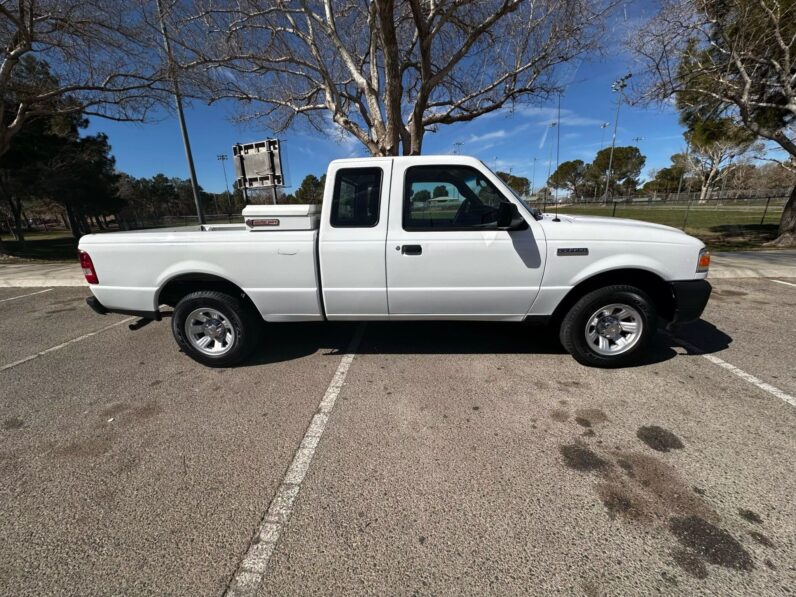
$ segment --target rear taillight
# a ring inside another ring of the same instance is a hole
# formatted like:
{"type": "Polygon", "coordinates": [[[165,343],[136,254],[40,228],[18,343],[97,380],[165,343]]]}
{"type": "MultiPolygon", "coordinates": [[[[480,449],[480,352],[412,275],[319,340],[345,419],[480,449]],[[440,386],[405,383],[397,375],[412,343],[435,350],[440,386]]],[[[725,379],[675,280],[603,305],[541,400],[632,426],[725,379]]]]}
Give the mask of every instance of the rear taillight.
{"type": "Polygon", "coordinates": [[[86,281],[90,284],[98,284],[98,279],[92,260],[87,252],[80,250],[78,252],[80,264],[83,270],[86,281]]]}

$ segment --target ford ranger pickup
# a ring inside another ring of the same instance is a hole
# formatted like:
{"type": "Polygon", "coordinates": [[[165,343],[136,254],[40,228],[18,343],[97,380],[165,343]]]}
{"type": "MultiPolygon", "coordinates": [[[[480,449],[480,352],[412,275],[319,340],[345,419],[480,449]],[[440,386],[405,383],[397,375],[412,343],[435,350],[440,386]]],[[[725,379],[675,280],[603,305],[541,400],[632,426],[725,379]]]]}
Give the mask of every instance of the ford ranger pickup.
{"type": "Polygon", "coordinates": [[[258,344],[266,322],[402,320],[474,320],[548,323],[556,327],[563,347],[584,365],[610,367],[628,365],[643,356],[659,326],[692,321],[700,316],[712,291],[707,279],[710,255],[701,241],[671,227],[624,219],[544,214],[527,206],[504,182],[477,159],[464,156],[417,156],[344,159],[329,164],[322,205],[249,205],[243,209],[244,223],[84,235],[79,244],[79,257],[92,294],[86,301],[96,312],[129,314],[160,321],[162,306],[172,307],[171,328],[178,345],[190,357],[208,366],[231,366],[244,360],[258,344]]]}

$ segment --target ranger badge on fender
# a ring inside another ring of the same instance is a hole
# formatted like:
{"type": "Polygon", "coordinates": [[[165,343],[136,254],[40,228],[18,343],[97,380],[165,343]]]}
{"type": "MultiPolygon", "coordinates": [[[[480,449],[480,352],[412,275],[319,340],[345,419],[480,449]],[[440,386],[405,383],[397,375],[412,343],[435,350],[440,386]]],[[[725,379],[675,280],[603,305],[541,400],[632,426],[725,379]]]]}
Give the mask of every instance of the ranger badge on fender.
{"type": "Polygon", "coordinates": [[[584,256],[589,254],[588,248],[560,248],[556,251],[558,256],[584,256]]]}

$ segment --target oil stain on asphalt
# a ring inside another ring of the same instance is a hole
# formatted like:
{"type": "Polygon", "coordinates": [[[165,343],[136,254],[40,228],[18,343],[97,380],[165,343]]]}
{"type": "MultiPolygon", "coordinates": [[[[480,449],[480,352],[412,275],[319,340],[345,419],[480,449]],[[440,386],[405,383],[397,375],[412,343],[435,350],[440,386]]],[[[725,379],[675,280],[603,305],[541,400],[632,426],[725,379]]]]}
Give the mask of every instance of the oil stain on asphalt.
{"type": "MultiPolygon", "coordinates": [[[[707,563],[742,572],[750,572],[756,568],[751,555],[728,531],[719,527],[721,517],[703,497],[704,492],[692,491],[692,486],[669,464],[650,455],[623,451],[617,446],[610,455],[601,454],[579,443],[573,443],[559,446],[564,465],[576,471],[597,474],[603,479],[594,487],[609,518],[656,528],[664,527],[680,545],[671,555],[676,565],[689,575],[698,579],[706,579],[709,574],[707,563]]],[[[649,447],[660,452],[684,448],[684,444],[676,435],[658,426],[644,426],[639,429],[637,435],[649,447]]],[[[762,518],[751,510],[739,509],[740,516],[756,524],[762,523],[762,518]]],[[[761,533],[751,531],[750,536],[761,545],[773,547],[773,542],[761,533]]],[[[579,411],[578,417],[588,418],[579,411]]],[[[596,421],[588,419],[590,426],[596,421]]]]}
{"type": "Polygon", "coordinates": [[[684,446],[681,440],[671,432],[658,426],[643,426],[638,429],[637,433],[637,437],[654,450],[661,452],[668,452],[674,449],[683,449],[684,446]]]}
{"type": "Polygon", "coordinates": [[[711,524],[698,516],[687,516],[685,517],[672,517],[669,523],[669,529],[680,543],[708,562],[712,564],[743,571],[750,571],[755,567],[750,555],[733,536],[726,531],[711,524]]]}
{"type": "Polygon", "coordinates": [[[3,423],[3,430],[14,430],[19,429],[24,425],[23,420],[17,417],[11,417],[13,418],[6,419],[3,423]]]}
{"type": "Polygon", "coordinates": [[[758,514],[751,510],[747,509],[739,508],[738,513],[741,517],[750,522],[757,524],[762,524],[763,520],[758,514]]]}
{"type": "Polygon", "coordinates": [[[606,470],[611,466],[609,462],[600,457],[587,447],[575,444],[565,445],[560,447],[560,451],[564,459],[565,464],[570,468],[583,472],[606,470]]]}
{"type": "Polygon", "coordinates": [[[773,548],[775,544],[767,536],[761,533],[752,530],[749,534],[755,541],[762,545],[766,547],[773,548]]]}
{"type": "Polygon", "coordinates": [[[694,553],[686,549],[677,549],[672,555],[675,562],[681,569],[690,575],[698,579],[704,579],[708,577],[708,571],[706,566],[702,559],[694,553]]]}
{"type": "Polygon", "coordinates": [[[587,409],[580,409],[575,412],[575,422],[581,426],[589,429],[595,425],[603,423],[607,421],[607,417],[602,410],[593,408],[587,409]]]}

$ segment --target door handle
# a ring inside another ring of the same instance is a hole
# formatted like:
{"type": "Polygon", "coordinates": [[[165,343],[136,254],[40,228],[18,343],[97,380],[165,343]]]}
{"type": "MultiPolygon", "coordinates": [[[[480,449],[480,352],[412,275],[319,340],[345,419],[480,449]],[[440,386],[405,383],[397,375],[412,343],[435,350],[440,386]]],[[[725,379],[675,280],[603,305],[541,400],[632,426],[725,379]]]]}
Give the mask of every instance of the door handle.
{"type": "Polygon", "coordinates": [[[422,255],[422,245],[403,245],[401,248],[401,253],[404,255],[422,255]]]}

